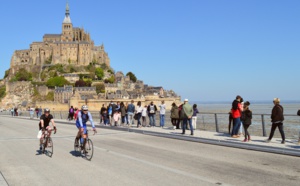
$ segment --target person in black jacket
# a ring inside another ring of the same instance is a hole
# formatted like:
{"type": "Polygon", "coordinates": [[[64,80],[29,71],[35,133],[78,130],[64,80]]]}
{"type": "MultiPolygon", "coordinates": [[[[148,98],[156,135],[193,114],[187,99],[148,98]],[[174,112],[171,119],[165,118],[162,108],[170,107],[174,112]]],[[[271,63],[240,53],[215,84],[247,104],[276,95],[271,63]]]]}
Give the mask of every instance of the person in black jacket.
{"type": "Polygon", "coordinates": [[[266,142],[270,142],[272,138],[277,127],[278,127],[282,138],[282,144],[285,144],[285,135],[283,129],[283,123],[284,119],[283,112],[284,111],[282,106],[280,104],[280,99],[278,98],[274,98],[273,103],[274,103],[274,107],[273,107],[271,116],[272,122],[272,126],[271,130],[270,135],[266,142]]]}
{"type": "Polygon", "coordinates": [[[244,106],[241,118],[243,125],[245,133],[245,140],[244,138],[243,142],[251,141],[250,135],[248,131],[249,126],[251,125],[252,115],[252,111],[249,109],[250,103],[251,102],[247,101],[244,104],[244,106]]]}

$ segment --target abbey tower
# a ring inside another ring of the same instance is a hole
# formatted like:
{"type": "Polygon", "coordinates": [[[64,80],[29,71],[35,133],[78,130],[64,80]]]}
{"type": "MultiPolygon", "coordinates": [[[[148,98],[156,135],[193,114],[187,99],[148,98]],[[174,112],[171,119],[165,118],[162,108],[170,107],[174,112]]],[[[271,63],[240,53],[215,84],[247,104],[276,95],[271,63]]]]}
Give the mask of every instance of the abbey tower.
{"type": "Polygon", "coordinates": [[[65,16],[62,25],[62,30],[61,34],[44,34],[42,42],[34,42],[30,44],[30,49],[22,50],[16,50],[13,55],[11,59],[10,67],[11,71],[10,75],[15,74],[20,68],[24,68],[30,71],[35,70],[36,73],[44,65],[67,64],[72,64],[78,66],[86,66],[92,62],[99,64],[103,64],[104,63],[108,66],[110,66],[110,60],[107,53],[106,53],[103,45],[99,46],[95,46],[93,40],[91,40],[90,34],[86,32],[83,28],[73,27],[70,15],[70,11],[68,3],[67,3],[65,12],[65,16]]]}

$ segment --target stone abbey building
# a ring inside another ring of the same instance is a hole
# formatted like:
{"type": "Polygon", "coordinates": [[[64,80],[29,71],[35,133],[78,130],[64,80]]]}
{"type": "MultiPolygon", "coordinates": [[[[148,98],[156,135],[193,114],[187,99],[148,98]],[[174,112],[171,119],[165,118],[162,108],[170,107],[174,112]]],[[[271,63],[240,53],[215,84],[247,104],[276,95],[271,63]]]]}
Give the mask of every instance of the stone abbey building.
{"type": "Polygon", "coordinates": [[[103,45],[99,46],[95,46],[94,42],[91,38],[89,33],[85,32],[83,28],[73,27],[72,20],[71,22],[69,7],[67,2],[66,8],[65,17],[62,24],[62,34],[44,34],[42,42],[34,42],[30,45],[30,49],[24,50],[16,50],[13,55],[11,59],[11,64],[10,68],[12,73],[13,74],[21,68],[25,68],[29,71],[32,71],[33,67],[40,67],[45,65],[66,64],[73,64],[77,66],[87,66],[89,63],[94,62],[100,64],[104,63],[108,66],[110,66],[110,60],[107,53],[106,53],[103,45]]]}

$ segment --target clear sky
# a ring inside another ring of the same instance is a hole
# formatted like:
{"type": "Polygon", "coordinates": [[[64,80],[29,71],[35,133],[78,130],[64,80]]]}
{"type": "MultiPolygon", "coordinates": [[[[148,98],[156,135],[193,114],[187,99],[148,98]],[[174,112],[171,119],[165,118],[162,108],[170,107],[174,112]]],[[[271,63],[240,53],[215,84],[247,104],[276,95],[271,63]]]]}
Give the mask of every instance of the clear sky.
{"type": "MultiPolygon", "coordinates": [[[[300,100],[300,23],[300,0],[108,0],[69,0],[71,20],[74,26],[83,27],[89,32],[96,45],[104,44],[110,58],[112,67],[117,71],[127,72],[131,71],[136,74],[137,78],[150,85],[161,86],[168,90],[173,90],[185,98],[196,101],[232,101],[238,93],[248,100],[271,100],[275,97],[279,97],[283,100],[300,100]]],[[[0,49],[0,77],[4,77],[4,71],[9,68],[10,60],[14,50],[28,49],[32,41],[42,41],[43,34],[50,33],[61,33],[61,25],[64,17],[66,0],[32,0],[28,1],[18,0],[1,2],[0,11],[1,29],[0,38],[1,42],[0,49]]]]}

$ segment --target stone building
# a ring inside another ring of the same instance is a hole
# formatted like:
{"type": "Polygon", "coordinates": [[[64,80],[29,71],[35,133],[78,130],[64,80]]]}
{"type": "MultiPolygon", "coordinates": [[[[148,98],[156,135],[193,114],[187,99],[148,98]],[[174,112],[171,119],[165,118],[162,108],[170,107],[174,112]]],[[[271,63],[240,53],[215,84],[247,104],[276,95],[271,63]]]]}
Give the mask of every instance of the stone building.
{"type": "Polygon", "coordinates": [[[72,97],[73,93],[73,86],[69,85],[65,85],[64,87],[55,87],[54,94],[54,101],[56,102],[65,103],[69,103],[69,99],[72,97]]]}
{"type": "Polygon", "coordinates": [[[83,28],[75,27],[73,25],[70,16],[69,6],[67,2],[66,8],[65,17],[62,24],[62,30],[61,34],[44,34],[42,42],[34,42],[30,45],[30,49],[22,50],[16,50],[13,55],[11,59],[10,67],[11,71],[10,75],[15,74],[20,68],[24,68],[29,71],[32,71],[33,69],[40,70],[42,65],[67,64],[72,64],[78,66],[85,66],[93,62],[97,64],[105,64],[110,67],[110,60],[107,53],[105,52],[104,45],[99,46],[95,46],[93,41],[90,36],[83,28]]]}
{"type": "Polygon", "coordinates": [[[65,74],[63,75],[65,79],[71,83],[74,83],[80,79],[79,75],[77,74],[65,74]]]}

